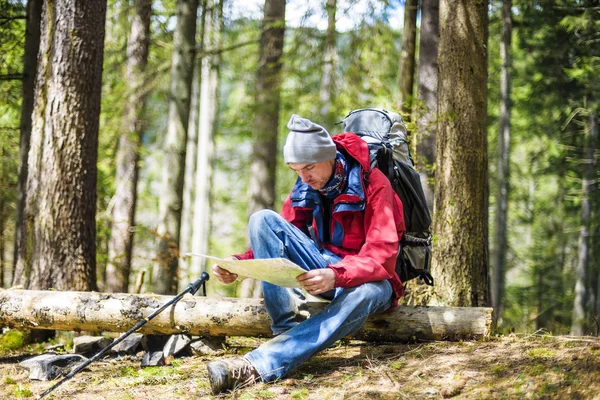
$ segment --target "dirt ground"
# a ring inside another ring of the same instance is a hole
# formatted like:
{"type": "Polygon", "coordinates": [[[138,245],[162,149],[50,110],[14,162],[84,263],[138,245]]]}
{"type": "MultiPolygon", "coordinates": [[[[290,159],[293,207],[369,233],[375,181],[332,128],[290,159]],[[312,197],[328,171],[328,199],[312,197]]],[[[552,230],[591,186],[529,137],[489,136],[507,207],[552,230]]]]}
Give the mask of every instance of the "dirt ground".
{"type": "MultiPolygon", "coordinates": [[[[555,337],[547,335],[513,336],[469,342],[437,342],[406,344],[376,344],[356,341],[342,342],[312,359],[286,379],[270,384],[258,384],[221,396],[211,396],[204,364],[212,358],[195,356],[175,359],[170,366],[140,369],[140,358],[104,359],[93,364],[44,398],[63,399],[203,399],[430,399],[450,398],[463,399],[600,399],[600,339],[591,337],[555,337]]],[[[18,362],[32,355],[31,348],[29,352],[18,350],[0,356],[0,399],[33,398],[51,386],[52,382],[30,381],[26,370],[19,367],[18,362]]],[[[246,352],[262,342],[258,339],[229,338],[223,357],[232,357],[246,352]]]]}

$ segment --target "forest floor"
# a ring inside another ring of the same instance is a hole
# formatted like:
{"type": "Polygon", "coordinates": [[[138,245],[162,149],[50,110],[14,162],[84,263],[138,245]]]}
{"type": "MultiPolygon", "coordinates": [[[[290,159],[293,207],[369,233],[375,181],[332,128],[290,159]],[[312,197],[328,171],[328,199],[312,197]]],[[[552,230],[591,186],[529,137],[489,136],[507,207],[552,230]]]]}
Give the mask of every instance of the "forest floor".
{"type": "MultiPolygon", "coordinates": [[[[536,399],[600,399],[600,338],[588,337],[565,337],[545,335],[511,335],[482,341],[436,342],[405,344],[386,343],[378,344],[356,341],[341,342],[310,360],[286,379],[270,384],[258,384],[219,396],[211,396],[205,365],[212,357],[196,356],[174,359],[170,366],[140,369],[140,358],[106,359],[94,363],[45,398],[94,399],[261,399],[438,399],[442,398],[473,399],[531,398],[536,399]]],[[[30,346],[27,350],[0,351],[0,399],[35,397],[51,386],[52,382],[29,381],[27,371],[19,366],[18,362],[39,351],[30,346]]],[[[223,357],[231,357],[242,354],[259,345],[262,339],[228,338],[223,357]]]]}

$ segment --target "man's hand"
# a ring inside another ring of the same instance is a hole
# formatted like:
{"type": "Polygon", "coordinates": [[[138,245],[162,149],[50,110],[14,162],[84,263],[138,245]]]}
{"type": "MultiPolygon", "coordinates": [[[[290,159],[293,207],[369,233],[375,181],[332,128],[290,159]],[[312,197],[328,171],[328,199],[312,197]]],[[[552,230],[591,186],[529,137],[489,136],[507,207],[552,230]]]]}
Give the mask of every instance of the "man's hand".
{"type": "MultiPolygon", "coordinates": [[[[216,264],[212,266],[212,269],[213,275],[221,282],[225,284],[230,284],[236,280],[238,276],[237,274],[229,272],[228,270],[222,268],[216,264]]],[[[232,260],[237,259],[234,257],[228,257],[227,260],[232,260]]]]}
{"type": "Polygon", "coordinates": [[[312,295],[322,294],[334,288],[335,286],[335,272],[329,268],[323,268],[321,269],[315,269],[298,276],[296,279],[305,290],[312,295]]]}

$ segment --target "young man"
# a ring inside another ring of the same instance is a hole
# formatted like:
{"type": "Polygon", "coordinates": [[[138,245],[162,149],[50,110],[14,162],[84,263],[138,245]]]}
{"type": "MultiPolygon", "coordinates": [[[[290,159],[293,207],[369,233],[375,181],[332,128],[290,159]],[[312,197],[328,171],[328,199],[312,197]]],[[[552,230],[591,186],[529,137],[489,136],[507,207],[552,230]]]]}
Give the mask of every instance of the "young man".
{"type": "MultiPolygon", "coordinates": [[[[318,352],[330,346],[339,339],[357,332],[371,314],[380,313],[396,306],[404,290],[395,270],[399,242],[405,229],[402,205],[384,174],[377,169],[371,171],[368,146],[361,138],[351,133],[339,134],[332,138],[323,127],[297,115],[293,115],[287,125],[289,132],[284,148],[284,160],[299,176],[280,214],[267,210],[259,211],[250,217],[249,226],[250,250],[236,257],[240,259],[285,257],[308,271],[297,278],[301,287],[312,295],[320,296],[331,301],[325,309],[307,319],[300,312],[304,299],[301,290],[280,287],[264,282],[262,287],[266,309],[271,319],[274,338],[242,357],[212,361],[206,365],[212,390],[216,394],[260,380],[267,382],[279,379],[318,352]]],[[[238,276],[214,265],[213,275],[222,283],[231,284],[238,276]]]]}

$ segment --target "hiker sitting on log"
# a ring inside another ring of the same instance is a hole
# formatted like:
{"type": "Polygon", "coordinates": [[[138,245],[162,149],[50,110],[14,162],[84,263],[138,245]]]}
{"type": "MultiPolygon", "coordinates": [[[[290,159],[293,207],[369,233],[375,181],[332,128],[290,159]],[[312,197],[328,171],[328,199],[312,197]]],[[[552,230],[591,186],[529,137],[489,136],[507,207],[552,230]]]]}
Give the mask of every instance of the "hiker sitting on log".
{"type": "MultiPolygon", "coordinates": [[[[250,217],[248,229],[251,247],[246,253],[233,256],[239,259],[287,258],[308,271],[297,278],[300,286],[309,293],[331,301],[325,309],[307,319],[300,311],[306,301],[300,289],[286,288],[263,282],[262,288],[266,309],[272,321],[271,327],[275,337],[242,357],[212,361],[207,366],[212,392],[216,394],[261,380],[267,382],[278,380],[305,361],[343,337],[356,333],[371,314],[381,313],[397,306],[398,299],[403,293],[403,286],[395,270],[399,242],[405,230],[402,204],[385,175],[377,169],[370,170],[368,144],[353,133],[344,133],[331,137],[323,127],[297,115],[293,115],[287,125],[289,131],[283,151],[285,163],[298,174],[298,178],[279,215],[269,209],[257,212],[250,217]]],[[[212,268],[214,276],[226,285],[234,282],[238,276],[216,265],[212,268]]]]}

